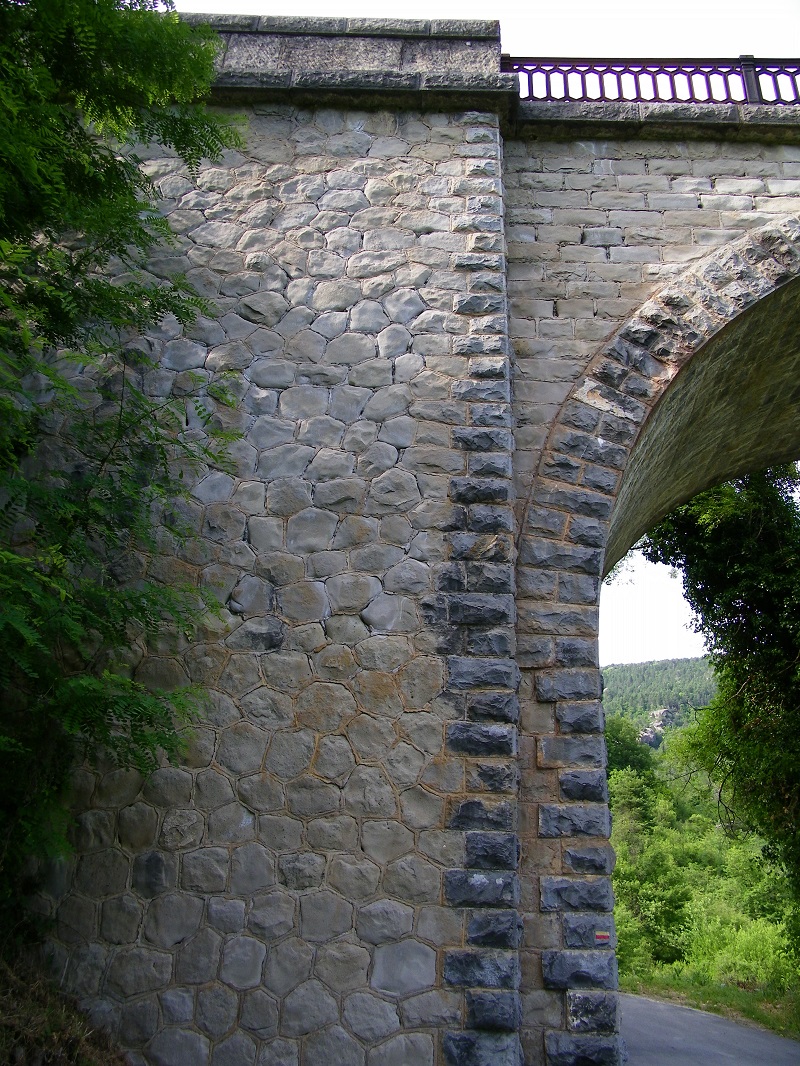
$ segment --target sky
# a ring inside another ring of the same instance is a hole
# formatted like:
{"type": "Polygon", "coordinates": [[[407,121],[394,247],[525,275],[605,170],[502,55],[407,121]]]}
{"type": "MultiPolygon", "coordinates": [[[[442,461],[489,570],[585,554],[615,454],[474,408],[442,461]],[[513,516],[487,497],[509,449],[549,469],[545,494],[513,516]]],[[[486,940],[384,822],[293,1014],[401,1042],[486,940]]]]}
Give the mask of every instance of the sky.
{"type": "MultiPolygon", "coordinates": [[[[178,11],[327,17],[496,19],[500,20],[503,51],[517,57],[568,58],[731,58],[747,53],[763,59],[800,57],[800,0],[763,0],[755,7],[751,0],[591,0],[570,0],[536,5],[508,0],[386,0],[376,8],[375,0],[338,0],[334,3],[315,0],[295,0],[285,6],[260,0],[175,0],[178,11]]],[[[691,629],[691,613],[682,596],[681,580],[666,567],[649,563],[640,556],[633,556],[626,570],[601,592],[599,665],[703,655],[702,639],[691,629]]]]}
{"type": "Polygon", "coordinates": [[[762,58],[796,58],[800,53],[800,0],[763,0],[755,6],[751,0],[583,0],[568,0],[537,4],[508,0],[386,0],[337,0],[323,3],[318,0],[293,0],[283,5],[265,0],[177,0],[176,7],[181,11],[330,17],[500,19],[503,50],[517,57],[624,58],[730,58],[747,53],[762,58]]]}
{"type": "Polygon", "coordinates": [[[650,563],[639,552],[632,552],[610,582],[603,585],[601,592],[599,651],[600,665],[644,662],[652,660],[696,657],[705,653],[702,639],[692,628],[692,612],[682,595],[682,575],[666,566],[650,563]]]}

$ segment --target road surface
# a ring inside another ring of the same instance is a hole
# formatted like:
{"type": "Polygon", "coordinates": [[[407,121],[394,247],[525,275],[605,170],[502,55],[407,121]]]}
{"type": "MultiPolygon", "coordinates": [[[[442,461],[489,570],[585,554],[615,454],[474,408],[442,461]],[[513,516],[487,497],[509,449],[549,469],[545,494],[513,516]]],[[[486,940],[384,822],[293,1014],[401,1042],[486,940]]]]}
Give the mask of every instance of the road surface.
{"type": "Polygon", "coordinates": [[[716,1015],[644,997],[625,994],[621,996],[621,1031],[628,1050],[628,1066],[800,1066],[800,1043],[757,1028],[744,1025],[716,1015]]]}

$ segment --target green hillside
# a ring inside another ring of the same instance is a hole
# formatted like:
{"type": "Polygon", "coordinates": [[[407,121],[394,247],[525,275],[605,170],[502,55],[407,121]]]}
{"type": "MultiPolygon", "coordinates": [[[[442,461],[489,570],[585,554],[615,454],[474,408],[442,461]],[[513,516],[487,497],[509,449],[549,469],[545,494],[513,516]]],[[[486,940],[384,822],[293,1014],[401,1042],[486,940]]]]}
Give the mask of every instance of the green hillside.
{"type": "Polygon", "coordinates": [[[674,716],[674,724],[683,724],[691,718],[691,709],[707,705],[717,689],[711,668],[706,658],[691,658],[609,666],[603,669],[604,692],[603,701],[607,715],[628,718],[641,729],[647,725],[652,712],[667,707],[677,712],[674,716]]]}

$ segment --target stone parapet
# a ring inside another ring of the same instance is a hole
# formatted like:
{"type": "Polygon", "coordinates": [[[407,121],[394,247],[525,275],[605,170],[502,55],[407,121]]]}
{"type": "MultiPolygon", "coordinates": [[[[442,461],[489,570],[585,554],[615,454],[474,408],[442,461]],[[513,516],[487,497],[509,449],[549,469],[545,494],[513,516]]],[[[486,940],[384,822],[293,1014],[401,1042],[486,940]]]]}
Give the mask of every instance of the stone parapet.
{"type": "Polygon", "coordinates": [[[500,31],[498,22],[465,20],[315,19],[244,16],[185,16],[189,21],[210,23],[223,40],[215,86],[215,97],[258,93],[261,98],[288,91],[294,95],[314,93],[363,92],[367,99],[378,94],[422,93],[426,98],[452,98],[469,92],[472,107],[478,107],[482,98],[496,97],[498,110],[505,113],[517,98],[517,76],[500,72],[500,31]]]}
{"type": "Polygon", "coordinates": [[[648,103],[624,101],[614,102],[521,100],[513,113],[508,136],[524,136],[535,131],[557,139],[567,139],[583,136],[633,137],[647,139],[667,138],[696,140],[714,138],[724,141],[771,143],[800,143],[797,107],[785,105],[659,102],[648,103]]]}

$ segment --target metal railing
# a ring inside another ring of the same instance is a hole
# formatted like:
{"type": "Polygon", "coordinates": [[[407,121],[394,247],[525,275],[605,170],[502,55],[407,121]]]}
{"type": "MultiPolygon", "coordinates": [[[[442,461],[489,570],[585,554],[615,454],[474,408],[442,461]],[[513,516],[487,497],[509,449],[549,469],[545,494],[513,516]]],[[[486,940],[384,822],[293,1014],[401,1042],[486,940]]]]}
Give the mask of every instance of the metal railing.
{"type": "Polygon", "coordinates": [[[791,105],[800,103],[800,60],[759,60],[747,55],[731,60],[595,60],[516,58],[503,55],[501,70],[518,74],[522,99],[548,101],[649,102],[733,103],[791,105]]]}

